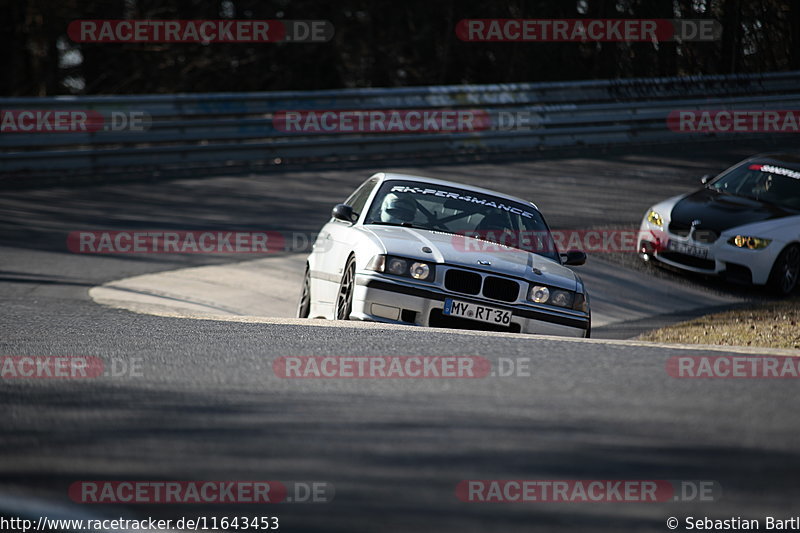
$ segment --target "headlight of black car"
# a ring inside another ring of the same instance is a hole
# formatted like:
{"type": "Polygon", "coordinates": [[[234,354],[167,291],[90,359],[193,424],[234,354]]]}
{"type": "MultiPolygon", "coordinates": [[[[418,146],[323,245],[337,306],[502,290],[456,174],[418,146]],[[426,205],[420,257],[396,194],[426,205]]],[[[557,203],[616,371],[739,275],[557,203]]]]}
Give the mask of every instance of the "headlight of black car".
{"type": "Polygon", "coordinates": [[[377,255],[371,259],[366,268],[373,271],[386,273],[394,275],[407,277],[422,281],[432,281],[435,277],[435,265],[424,261],[388,255],[377,255]]]}
{"type": "Polygon", "coordinates": [[[743,235],[737,235],[728,239],[728,244],[741,248],[745,248],[753,250],[759,250],[767,247],[772,241],[771,239],[764,239],[756,237],[743,235]]]}

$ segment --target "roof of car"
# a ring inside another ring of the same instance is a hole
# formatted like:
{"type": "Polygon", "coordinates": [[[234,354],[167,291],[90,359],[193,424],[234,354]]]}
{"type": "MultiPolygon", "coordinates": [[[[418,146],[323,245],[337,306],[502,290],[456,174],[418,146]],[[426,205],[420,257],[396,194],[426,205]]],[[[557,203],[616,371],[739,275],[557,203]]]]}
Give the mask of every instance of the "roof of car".
{"type": "Polygon", "coordinates": [[[798,167],[800,170],[800,154],[788,153],[764,153],[756,156],[752,159],[768,159],[780,162],[790,166],[798,167]]]}
{"type": "Polygon", "coordinates": [[[532,206],[538,210],[538,207],[533,202],[514,196],[492,190],[468,185],[461,183],[420,176],[404,174],[379,172],[374,176],[379,177],[384,181],[391,180],[396,180],[415,181],[433,185],[453,187],[473,192],[494,196],[532,206]]]}

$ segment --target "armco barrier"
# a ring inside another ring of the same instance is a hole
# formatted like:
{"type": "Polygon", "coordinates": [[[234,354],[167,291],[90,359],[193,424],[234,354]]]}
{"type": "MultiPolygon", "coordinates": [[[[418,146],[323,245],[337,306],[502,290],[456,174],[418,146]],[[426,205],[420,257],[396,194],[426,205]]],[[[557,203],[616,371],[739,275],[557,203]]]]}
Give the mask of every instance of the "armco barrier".
{"type": "Polygon", "coordinates": [[[668,129],[666,118],[673,110],[712,109],[743,110],[800,109],[800,71],[754,75],[587,81],[576,82],[284,92],[27,98],[0,98],[0,110],[15,112],[27,110],[93,110],[101,113],[143,111],[150,119],[147,131],[103,131],[72,133],[0,133],[0,184],[11,185],[39,176],[112,175],[124,170],[165,175],[182,170],[224,173],[225,169],[281,161],[382,159],[432,155],[522,152],[551,147],[685,141],[711,135],[707,133],[677,133],[668,129]],[[416,133],[347,132],[321,133],[282,131],[273,124],[275,113],[288,110],[374,110],[479,110],[498,126],[502,115],[525,113],[534,127],[519,129],[492,128],[475,131],[416,133]]]}

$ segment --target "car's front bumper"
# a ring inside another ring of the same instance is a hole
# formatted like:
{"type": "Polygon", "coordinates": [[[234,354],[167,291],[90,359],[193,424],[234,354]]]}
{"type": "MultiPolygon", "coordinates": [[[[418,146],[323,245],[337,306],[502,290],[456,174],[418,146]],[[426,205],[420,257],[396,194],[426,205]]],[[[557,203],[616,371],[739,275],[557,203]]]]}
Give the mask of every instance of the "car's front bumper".
{"type": "Polygon", "coordinates": [[[729,235],[723,234],[713,243],[699,243],[687,237],[677,236],[646,221],[640,227],[639,253],[646,259],[652,259],[674,268],[706,275],[720,276],[732,281],[760,285],[766,284],[777,255],[782,248],[781,242],[773,242],[764,249],[754,250],[736,247],[728,244],[729,235]],[[669,245],[670,240],[693,246],[707,248],[708,254],[704,260],[670,250],[669,245]]]}
{"type": "Polygon", "coordinates": [[[351,318],[373,321],[434,327],[446,327],[470,329],[503,331],[576,337],[589,337],[591,323],[590,316],[579,311],[554,309],[516,303],[512,304],[462,294],[444,289],[436,285],[401,281],[378,274],[357,273],[351,318]],[[471,320],[445,316],[442,312],[446,298],[512,311],[511,325],[507,327],[471,320]]]}

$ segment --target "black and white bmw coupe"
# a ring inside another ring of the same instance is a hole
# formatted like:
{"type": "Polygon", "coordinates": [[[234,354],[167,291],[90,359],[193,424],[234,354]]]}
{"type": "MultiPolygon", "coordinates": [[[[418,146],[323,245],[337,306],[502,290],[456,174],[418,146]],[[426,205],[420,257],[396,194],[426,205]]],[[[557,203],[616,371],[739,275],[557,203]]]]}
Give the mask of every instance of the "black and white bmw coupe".
{"type": "Polygon", "coordinates": [[[695,192],[670,198],[652,206],[645,214],[640,229],[639,254],[645,261],[654,260],[676,268],[703,274],[720,275],[730,280],[767,286],[779,294],[788,295],[797,287],[800,274],[800,157],[786,154],[773,154],[750,158],[730,168],[711,180],[703,179],[704,187],[695,192]]]}
{"type": "Polygon", "coordinates": [[[417,176],[378,173],[362,184],[344,203],[334,206],[331,220],[322,228],[307,261],[303,289],[298,309],[299,317],[364,320],[412,325],[589,337],[591,319],[588,296],[582,280],[566,265],[584,264],[587,255],[581,251],[558,253],[545,220],[534,203],[488,190],[417,176]]]}

